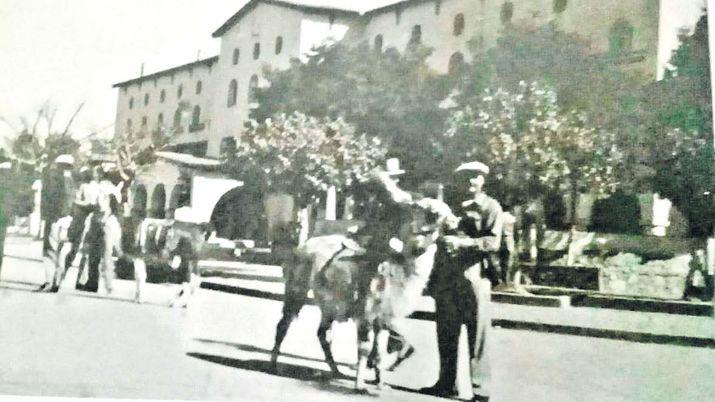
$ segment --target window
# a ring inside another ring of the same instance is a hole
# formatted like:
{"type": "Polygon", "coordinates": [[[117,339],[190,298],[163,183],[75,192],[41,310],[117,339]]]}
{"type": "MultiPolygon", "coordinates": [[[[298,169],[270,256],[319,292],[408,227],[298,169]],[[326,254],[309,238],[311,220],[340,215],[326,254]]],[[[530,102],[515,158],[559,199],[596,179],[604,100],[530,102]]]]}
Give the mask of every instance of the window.
{"type": "Polygon", "coordinates": [[[221,158],[224,159],[231,155],[236,153],[237,144],[235,138],[228,136],[230,137],[225,137],[221,140],[219,153],[221,158]]]}
{"type": "Polygon", "coordinates": [[[130,97],[129,102],[129,109],[133,109],[134,104],[134,100],[133,97],[130,97]]]}
{"type": "Polygon", "coordinates": [[[173,125],[174,129],[179,129],[181,125],[181,121],[182,115],[181,108],[177,108],[174,114],[173,125]]]}
{"type": "Polygon", "coordinates": [[[160,93],[160,102],[163,103],[164,103],[166,97],[166,93],[165,90],[162,89],[160,93]]]}
{"type": "Polygon", "coordinates": [[[146,107],[149,103],[149,95],[147,92],[144,97],[144,104],[146,107]]]}
{"type": "Polygon", "coordinates": [[[465,23],[464,16],[461,12],[454,17],[453,26],[453,35],[456,36],[460,36],[463,32],[465,27],[465,23]]]}
{"type": "Polygon", "coordinates": [[[282,52],[283,42],[283,38],[280,36],[279,35],[276,39],[275,46],[275,54],[277,55],[281,53],[282,52]]]}
{"type": "Polygon", "coordinates": [[[563,12],[566,9],[568,2],[567,0],[553,0],[553,11],[558,14],[563,12]]]}
{"type": "Polygon", "coordinates": [[[253,59],[256,60],[260,57],[260,43],[256,43],[254,44],[253,53],[253,59]]]}
{"type": "Polygon", "coordinates": [[[627,20],[619,19],[612,26],[609,32],[609,50],[612,55],[621,55],[630,52],[633,48],[633,42],[634,28],[627,20]]]}
{"type": "Polygon", "coordinates": [[[195,93],[198,94],[196,95],[201,94],[202,90],[202,81],[198,80],[196,84],[195,93]]]}
{"type": "Polygon", "coordinates": [[[250,78],[249,83],[249,103],[253,103],[257,102],[257,95],[256,91],[258,87],[258,78],[255,74],[250,78]]]}
{"type": "Polygon", "coordinates": [[[142,128],[146,128],[148,125],[148,120],[147,116],[143,116],[141,122],[141,124],[142,128]]]}
{"type": "Polygon", "coordinates": [[[435,6],[434,11],[435,15],[439,15],[441,11],[441,0],[436,0],[435,2],[435,6]]]}
{"type": "Polygon", "coordinates": [[[183,93],[183,86],[184,85],[180,84],[177,90],[177,98],[180,99],[182,97],[183,93]]]}
{"type": "Polygon", "coordinates": [[[233,51],[233,60],[232,58],[233,65],[237,65],[239,61],[240,55],[240,50],[237,48],[236,47],[233,51]]]}
{"type": "Polygon", "coordinates": [[[449,58],[448,73],[451,75],[460,75],[464,70],[464,57],[462,53],[456,52],[449,58]]]}
{"type": "Polygon", "coordinates": [[[399,25],[401,21],[402,10],[401,8],[397,8],[395,11],[395,19],[396,25],[399,25]]]}
{"type": "Polygon", "coordinates": [[[191,125],[195,127],[200,125],[201,110],[200,106],[196,105],[193,110],[192,115],[191,125]]]}
{"type": "Polygon", "coordinates": [[[160,129],[162,127],[164,122],[164,118],[163,113],[159,113],[157,117],[157,125],[160,129]]]}
{"type": "Polygon", "coordinates": [[[128,134],[131,134],[133,130],[132,121],[131,119],[127,119],[127,125],[126,130],[128,134]]]}
{"type": "Polygon", "coordinates": [[[380,34],[379,34],[375,36],[374,41],[374,49],[377,53],[381,53],[382,52],[383,42],[383,36],[380,34]]]}
{"type": "Polygon", "coordinates": [[[408,45],[411,46],[417,45],[421,43],[421,35],[422,37],[421,25],[414,25],[412,29],[411,36],[408,45]]]}
{"type": "Polygon", "coordinates": [[[501,21],[502,23],[506,24],[511,22],[513,16],[514,8],[513,3],[509,2],[504,2],[506,3],[502,4],[500,15],[501,21]]]}
{"type": "Polygon", "coordinates": [[[237,82],[235,79],[231,81],[229,85],[228,92],[227,107],[230,107],[235,105],[236,104],[237,96],[237,82]]]}

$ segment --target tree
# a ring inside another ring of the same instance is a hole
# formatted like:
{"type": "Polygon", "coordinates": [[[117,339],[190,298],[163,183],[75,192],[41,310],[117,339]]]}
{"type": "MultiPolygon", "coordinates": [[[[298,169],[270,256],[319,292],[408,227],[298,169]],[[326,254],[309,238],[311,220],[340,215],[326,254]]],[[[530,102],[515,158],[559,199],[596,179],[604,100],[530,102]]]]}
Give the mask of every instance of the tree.
{"type": "Polygon", "coordinates": [[[644,126],[641,133],[643,140],[643,157],[650,168],[649,182],[653,190],[672,200],[688,219],[691,233],[696,236],[712,235],[715,218],[715,201],[712,197],[715,190],[715,155],[712,143],[713,128],[707,14],[703,15],[697,23],[692,35],[681,35],[681,44],[674,52],[663,80],[646,87],[641,91],[642,97],[644,126]]]}
{"type": "Polygon", "coordinates": [[[364,44],[352,47],[341,44],[317,47],[304,63],[294,59],[290,68],[282,71],[270,71],[265,74],[271,83],[270,87],[259,89],[257,95],[259,106],[253,116],[259,121],[276,114],[298,112],[317,117],[341,118],[355,127],[356,132],[379,137],[388,148],[391,155],[400,158],[407,171],[405,182],[418,182],[435,175],[435,170],[440,167],[440,154],[435,154],[431,140],[442,132],[445,114],[438,106],[449,92],[449,82],[443,77],[438,77],[427,67],[425,60],[430,53],[429,49],[414,44],[402,55],[392,48],[384,52],[378,52],[364,44]]]}
{"type": "Polygon", "coordinates": [[[463,97],[460,103],[469,102],[469,98],[476,96],[478,102],[480,92],[486,88],[501,87],[510,90],[516,90],[520,82],[540,82],[554,89],[558,96],[558,104],[566,110],[583,110],[596,125],[606,126],[614,122],[614,117],[627,112],[628,107],[637,97],[637,91],[649,78],[635,72],[628,72],[615,63],[609,55],[595,52],[589,40],[574,33],[565,33],[555,22],[539,27],[513,26],[503,31],[495,46],[484,52],[480,51],[478,40],[471,40],[470,44],[475,58],[465,71],[461,89],[463,97]]]}
{"type": "Polygon", "coordinates": [[[32,212],[34,201],[33,183],[56,157],[63,154],[69,154],[77,158],[79,154],[79,142],[71,137],[70,130],[75,118],[82,109],[83,103],[78,106],[61,131],[55,129],[57,107],[48,101],[38,108],[33,119],[21,118],[19,127],[1,116],[0,120],[15,131],[15,136],[10,142],[8,158],[13,161],[13,173],[6,183],[7,196],[5,201],[7,208],[7,213],[12,216],[27,216],[32,212]]]}
{"type": "Polygon", "coordinates": [[[613,173],[621,162],[621,155],[616,146],[613,133],[591,125],[583,112],[565,111],[558,105],[555,91],[549,87],[536,83],[528,85],[522,82],[514,93],[501,89],[483,91],[479,103],[455,109],[448,121],[445,145],[455,157],[464,160],[476,158],[489,164],[493,171],[489,178],[494,181],[492,188],[498,198],[512,204],[522,203],[535,194],[528,194],[530,188],[537,188],[538,194],[546,190],[567,191],[570,196],[571,211],[575,211],[579,192],[591,192],[601,195],[607,195],[615,191],[617,184],[613,173]]]}
{"type": "Polygon", "coordinates": [[[37,111],[32,122],[24,117],[20,119],[20,124],[19,128],[2,116],[0,120],[10,127],[16,134],[15,138],[11,141],[10,150],[13,159],[34,166],[40,170],[59,155],[64,154],[70,154],[76,156],[80,144],[72,137],[70,130],[75,118],[83,108],[84,103],[80,104],[69,119],[62,131],[56,131],[54,124],[58,108],[47,100],[37,111]]]}
{"type": "Polygon", "coordinates": [[[358,182],[365,181],[369,172],[384,161],[386,153],[385,149],[379,140],[363,134],[357,135],[353,126],[340,118],[335,119],[311,117],[300,113],[294,113],[290,115],[280,115],[266,120],[262,123],[252,122],[238,144],[235,157],[228,160],[227,170],[240,180],[254,180],[256,185],[268,190],[285,191],[295,196],[301,205],[306,205],[323,196],[330,186],[341,188],[347,188],[358,182]]]}

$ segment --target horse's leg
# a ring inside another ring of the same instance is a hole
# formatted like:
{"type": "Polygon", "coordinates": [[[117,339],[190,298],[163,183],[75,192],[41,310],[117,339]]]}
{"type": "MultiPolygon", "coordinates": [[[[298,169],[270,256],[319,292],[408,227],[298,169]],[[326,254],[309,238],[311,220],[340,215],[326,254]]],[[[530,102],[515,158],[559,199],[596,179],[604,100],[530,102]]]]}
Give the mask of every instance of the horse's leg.
{"type": "Polygon", "coordinates": [[[142,303],[142,291],[145,285],[146,280],[147,276],[146,265],[145,261],[141,257],[133,258],[132,264],[134,268],[135,284],[136,282],[135,296],[134,301],[137,303],[142,303]]]}
{"type": "Polygon", "coordinates": [[[276,326],[276,333],[275,337],[274,346],[271,355],[270,367],[273,372],[277,369],[277,362],[280,352],[280,348],[286,336],[292,322],[295,316],[288,313],[284,312],[281,318],[276,326]]]}
{"type": "Polygon", "coordinates": [[[357,329],[358,341],[358,362],[356,375],[355,388],[358,390],[364,390],[367,388],[366,383],[366,373],[368,369],[368,361],[373,348],[374,343],[373,341],[374,333],[371,327],[371,323],[366,320],[355,319],[357,329]]]}
{"type": "Polygon", "coordinates": [[[332,354],[330,342],[327,339],[327,335],[333,320],[327,318],[323,315],[317,332],[317,336],[326,359],[326,361],[330,368],[333,375],[337,376],[341,376],[336,363],[332,354]]]}
{"type": "Polygon", "coordinates": [[[406,360],[414,354],[415,349],[406,339],[402,334],[400,329],[394,320],[388,325],[389,335],[387,350],[389,353],[390,349],[390,341],[394,340],[399,346],[398,355],[394,363],[385,370],[387,371],[394,371],[398,367],[406,360]]]}

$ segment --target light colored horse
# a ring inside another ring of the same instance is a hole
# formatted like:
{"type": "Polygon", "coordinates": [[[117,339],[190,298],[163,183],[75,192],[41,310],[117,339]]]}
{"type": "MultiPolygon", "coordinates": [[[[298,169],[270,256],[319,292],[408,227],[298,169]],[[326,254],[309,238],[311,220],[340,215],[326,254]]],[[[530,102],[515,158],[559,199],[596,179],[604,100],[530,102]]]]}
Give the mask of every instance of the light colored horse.
{"type": "Polygon", "coordinates": [[[137,253],[133,253],[130,257],[134,270],[136,284],[135,301],[141,304],[143,291],[147,276],[147,264],[169,264],[175,271],[183,267],[187,274],[182,280],[182,289],[171,302],[171,306],[187,307],[189,296],[193,294],[200,281],[198,266],[198,258],[206,242],[206,225],[165,219],[154,219],[148,218],[143,220],[138,229],[137,244],[137,253]]]}

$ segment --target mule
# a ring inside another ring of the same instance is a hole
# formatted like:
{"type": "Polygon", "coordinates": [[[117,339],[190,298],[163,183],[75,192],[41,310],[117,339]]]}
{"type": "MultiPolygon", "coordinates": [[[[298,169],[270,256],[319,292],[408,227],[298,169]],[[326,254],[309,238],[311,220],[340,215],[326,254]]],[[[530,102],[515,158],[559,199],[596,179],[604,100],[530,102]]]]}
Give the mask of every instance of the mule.
{"type": "MultiPolygon", "coordinates": [[[[390,261],[386,262],[373,261],[368,252],[347,235],[337,234],[311,238],[286,256],[284,264],[285,294],[283,316],[277,325],[275,342],[271,357],[271,366],[275,370],[282,343],[292,322],[306,303],[308,291],[312,290],[315,301],[322,313],[317,336],[332,375],[341,376],[332,354],[328,335],[333,322],[354,321],[358,332],[358,362],[355,389],[366,390],[366,374],[371,353],[377,354],[377,362],[374,366],[378,385],[383,385],[380,371],[385,369],[380,363],[386,352],[386,332],[393,328],[393,319],[406,317],[414,311],[430,276],[436,251],[435,239],[438,233],[439,224],[432,225],[426,233],[422,230],[424,221],[413,222],[413,235],[409,242],[416,246],[417,254],[411,255],[401,262],[390,261]],[[403,274],[395,275],[400,270],[403,274]]],[[[433,200],[415,205],[418,211],[440,212],[432,207],[441,201],[433,200]]]]}

